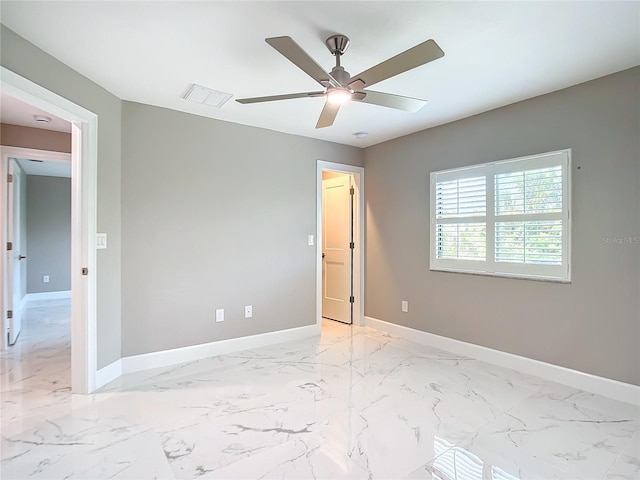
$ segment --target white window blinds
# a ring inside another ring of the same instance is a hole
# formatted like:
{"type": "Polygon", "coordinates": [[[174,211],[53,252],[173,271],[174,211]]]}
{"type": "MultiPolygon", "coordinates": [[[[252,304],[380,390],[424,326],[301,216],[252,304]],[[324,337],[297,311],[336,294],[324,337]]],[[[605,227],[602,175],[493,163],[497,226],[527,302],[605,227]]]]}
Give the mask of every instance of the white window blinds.
{"type": "Polygon", "coordinates": [[[570,265],[569,258],[570,236],[569,208],[570,198],[570,149],[539,155],[431,173],[431,269],[512,276],[561,281],[570,281],[570,265]]]}
{"type": "Polygon", "coordinates": [[[436,187],[436,209],[438,218],[454,218],[486,214],[486,177],[473,177],[475,178],[457,179],[438,183],[436,187]]]}
{"type": "Polygon", "coordinates": [[[483,219],[486,213],[486,179],[483,175],[478,177],[463,178],[440,182],[436,186],[436,216],[438,220],[436,227],[438,248],[437,257],[443,259],[485,260],[486,256],[486,223],[476,219],[483,219]]]}

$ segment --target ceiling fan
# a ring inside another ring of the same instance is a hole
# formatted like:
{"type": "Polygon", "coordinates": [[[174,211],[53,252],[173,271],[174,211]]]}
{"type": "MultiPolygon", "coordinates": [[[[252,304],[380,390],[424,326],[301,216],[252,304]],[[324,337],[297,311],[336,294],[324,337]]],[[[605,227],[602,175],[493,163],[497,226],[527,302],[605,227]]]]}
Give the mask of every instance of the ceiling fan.
{"type": "Polygon", "coordinates": [[[237,99],[236,101],[243,104],[312,97],[326,97],[326,101],[315,128],[329,127],[333,124],[341,105],[350,100],[393,108],[411,112],[416,112],[426,104],[424,100],[368,90],[364,88],[442,57],[444,53],[433,39],[427,40],[352,77],[340,64],[340,59],[350,44],[349,38],[343,35],[331,35],[325,42],[328,49],[336,58],[336,64],[329,74],[310,57],[293,39],[287,36],[268,38],[264,40],[295,65],[310,76],[326,89],[322,91],[306,92],[271,96],[237,99]]]}

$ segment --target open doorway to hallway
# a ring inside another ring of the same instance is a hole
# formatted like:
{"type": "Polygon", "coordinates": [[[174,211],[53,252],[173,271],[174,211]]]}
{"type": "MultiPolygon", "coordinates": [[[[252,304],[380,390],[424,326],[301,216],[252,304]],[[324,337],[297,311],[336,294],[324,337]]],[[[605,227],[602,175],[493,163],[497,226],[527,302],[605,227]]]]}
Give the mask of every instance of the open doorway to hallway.
{"type": "MultiPolygon", "coordinates": [[[[16,244],[13,249],[13,265],[9,264],[9,270],[13,267],[14,282],[8,284],[13,301],[13,322],[9,322],[8,344],[13,346],[20,333],[22,321],[14,322],[22,317],[22,311],[30,302],[54,299],[71,299],[71,170],[70,159],[55,161],[39,159],[9,157],[10,167],[14,172],[13,185],[14,193],[17,189],[22,193],[13,204],[14,216],[20,219],[18,227],[14,229],[16,244]]],[[[26,149],[21,153],[26,157],[30,154],[30,150],[26,149]]],[[[46,156],[46,152],[38,151],[42,156],[46,156]]]]}
{"type": "Polygon", "coordinates": [[[71,282],[72,142],[72,124],[3,92],[1,117],[2,141],[2,162],[8,173],[4,201],[0,202],[5,220],[3,226],[7,240],[3,281],[3,295],[7,312],[3,327],[2,350],[0,354],[0,373],[2,397],[2,422],[11,422],[11,392],[31,392],[33,405],[45,405],[52,394],[70,394],[72,381],[71,332],[71,282]]]}
{"type": "MultiPolygon", "coordinates": [[[[71,289],[72,293],[71,310],[71,337],[72,389],[74,393],[89,393],[96,389],[97,379],[97,297],[96,245],[98,118],[96,114],[29,80],[4,67],[0,67],[0,93],[32,106],[67,122],[71,125],[72,211],[71,250],[71,289]]],[[[1,322],[0,349],[6,349],[6,325],[9,320],[10,302],[4,288],[0,288],[1,322]]],[[[13,154],[3,149],[0,165],[0,179],[8,178],[8,160],[13,154]]],[[[7,183],[0,181],[0,211],[4,211],[7,198],[7,183]]],[[[5,245],[7,241],[6,215],[3,215],[0,231],[0,245],[5,245]]],[[[0,256],[0,273],[5,276],[8,260],[6,253],[0,256]]],[[[6,105],[3,101],[2,115],[6,112],[6,105]]],[[[17,147],[6,147],[13,150],[17,147]]]]}

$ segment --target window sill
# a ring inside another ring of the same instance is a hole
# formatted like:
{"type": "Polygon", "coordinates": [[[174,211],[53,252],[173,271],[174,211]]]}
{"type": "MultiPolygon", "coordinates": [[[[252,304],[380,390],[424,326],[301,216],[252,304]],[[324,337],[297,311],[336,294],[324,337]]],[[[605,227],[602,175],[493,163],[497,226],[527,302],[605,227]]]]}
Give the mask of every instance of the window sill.
{"type": "Polygon", "coordinates": [[[510,273],[490,272],[479,271],[459,269],[443,268],[437,267],[439,268],[430,267],[429,271],[447,273],[458,273],[472,275],[505,278],[546,282],[564,284],[571,284],[572,282],[570,278],[568,279],[553,277],[531,275],[510,273]]]}

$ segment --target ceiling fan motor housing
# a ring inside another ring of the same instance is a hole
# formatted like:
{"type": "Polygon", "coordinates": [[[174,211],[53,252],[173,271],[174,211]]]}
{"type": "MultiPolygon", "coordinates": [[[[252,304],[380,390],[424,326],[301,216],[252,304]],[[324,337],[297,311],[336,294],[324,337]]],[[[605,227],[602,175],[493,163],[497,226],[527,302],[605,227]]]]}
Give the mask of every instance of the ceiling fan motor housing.
{"type": "Polygon", "coordinates": [[[336,80],[342,85],[347,85],[351,78],[349,73],[341,66],[335,66],[331,72],[331,76],[336,80]]]}

